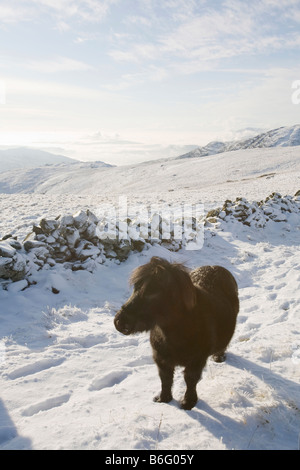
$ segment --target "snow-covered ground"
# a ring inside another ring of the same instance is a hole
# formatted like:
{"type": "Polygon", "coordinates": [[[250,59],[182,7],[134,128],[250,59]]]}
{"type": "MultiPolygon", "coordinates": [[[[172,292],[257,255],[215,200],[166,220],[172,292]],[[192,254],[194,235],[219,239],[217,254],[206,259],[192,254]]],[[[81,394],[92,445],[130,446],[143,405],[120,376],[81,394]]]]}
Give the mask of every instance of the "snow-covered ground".
{"type": "MultiPolygon", "coordinates": [[[[148,450],[227,449],[299,449],[300,445],[300,212],[285,212],[284,221],[267,223],[265,227],[248,226],[233,218],[206,225],[204,246],[200,250],[171,252],[159,245],[154,245],[140,253],[132,253],[126,261],[119,264],[109,259],[93,272],[68,270],[61,264],[39,271],[36,284],[20,292],[17,282],[9,284],[6,290],[0,290],[0,449],[144,449],[148,450]],[[154,255],[184,262],[190,267],[206,264],[220,264],[230,269],[238,281],[241,305],[235,334],[230,345],[226,363],[217,364],[209,360],[198,388],[199,402],[191,411],[180,410],[179,400],[184,392],[182,369],[176,372],[174,387],[174,400],[169,404],[159,404],[152,401],[161,384],[152,358],[148,334],[125,337],[116,331],[113,324],[114,315],[129,294],[128,277],[135,267],[148,261],[154,255]],[[57,295],[52,292],[53,285],[60,291],[57,295]]],[[[239,151],[197,160],[163,163],[144,164],[139,167],[149,185],[141,185],[141,173],[135,173],[132,167],[104,170],[108,173],[115,170],[111,194],[107,181],[102,179],[106,192],[90,195],[86,189],[82,194],[55,194],[53,187],[48,194],[4,194],[0,196],[1,221],[0,238],[11,232],[22,240],[33,224],[45,216],[67,215],[84,208],[94,210],[106,201],[116,201],[122,189],[132,203],[173,203],[192,204],[203,202],[206,210],[222,206],[226,199],[241,196],[252,202],[266,198],[273,190],[292,197],[300,187],[300,148],[294,148],[239,151]],[[206,183],[201,188],[196,185],[204,179],[206,183]],[[169,176],[163,179],[163,171],[169,176]]],[[[87,181],[82,173],[81,187],[87,187],[87,181]]]]}

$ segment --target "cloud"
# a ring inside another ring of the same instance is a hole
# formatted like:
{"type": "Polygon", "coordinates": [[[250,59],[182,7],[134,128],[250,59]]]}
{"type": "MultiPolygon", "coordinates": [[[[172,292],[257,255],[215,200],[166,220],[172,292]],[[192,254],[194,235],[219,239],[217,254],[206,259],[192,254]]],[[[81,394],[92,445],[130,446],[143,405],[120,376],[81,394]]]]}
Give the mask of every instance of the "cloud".
{"type": "Polygon", "coordinates": [[[277,49],[281,40],[281,47],[284,47],[285,43],[282,36],[268,31],[264,24],[264,16],[260,10],[262,8],[255,2],[247,3],[234,0],[229,0],[223,3],[223,8],[219,10],[207,9],[203,14],[191,17],[176,28],[172,33],[167,35],[161,39],[162,48],[164,52],[182,58],[209,62],[249,54],[265,51],[269,48],[268,52],[272,51],[272,47],[277,49]]]}
{"type": "Polygon", "coordinates": [[[74,39],[74,43],[77,44],[82,44],[91,41],[96,41],[99,37],[99,33],[83,31],[78,34],[78,36],[74,39]]]}
{"type": "Polygon", "coordinates": [[[46,73],[70,72],[77,71],[82,71],[93,70],[92,66],[83,62],[72,59],[65,57],[57,57],[51,60],[46,60],[30,61],[26,63],[26,67],[35,71],[46,73]]]}
{"type": "Polygon", "coordinates": [[[13,0],[11,1],[7,1],[2,4],[0,8],[0,24],[9,24],[18,22],[23,21],[27,21],[31,19],[34,15],[34,8],[27,5],[22,7],[21,5],[17,6],[13,0]]]}
{"type": "Polygon", "coordinates": [[[138,72],[134,73],[130,73],[124,74],[119,78],[117,82],[112,82],[106,85],[105,89],[112,91],[119,91],[142,84],[146,82],[159,82],[163,81],[168,78],[168,72],[165,68],[152,65],[146,67],[138,72]]]}
{"type": "Polygon", "coordinates": [[[117,61],[122,62],[140,62],[152,60],[156,60],[158,56],[159,52],[155,44],[147,43],[142,43],[134,45],[129,49],[123,50],[113,50],[109,52],[110,56],[117,61]]]}
{"type": "Polygon", "coordinates": [[[99,131],[94,133],[82,135],[78,138],[74,138],[73,141],[59,143],[64,149],[64,154],[80,160],[101,160],[113,164],[120,165],[125,164],[140,163],[152,159],[176,157],[196,148],[196,145],[163,145],[152,143],[146,143],[123,138],[118,134],[109,134],[99,131]]]}
{"type": "Polygon", "coordinates": [[[31,80],[12,77],[4,77],[4,81],[6,85],[7,95],[7,100],[11,101],[13,97],[27,96],[31,98],[43,96],[49,98],[62,98],[66,99],[70,98],[74,98],[82,100],[91,100],[109,98],[108,92],[104,93],[98,90],[90,88],[67,84],[58,83],[51,81],[45,81],[31,80]]]}
{"type": "Polygon", "coordinates": [[[293,125],[299,121],[299,108],[291,102],[292,91],[291,87],[293,79],[299,75],[298,69],[288,69],[276,67],[266,70],[264,76],[252,83],[247,81],[240,89],[233,90],[227,95],[222,96],[220,100],[214,102],[212,101],[202,106],[202,113],[205,118],[202,123],[204,128],[208,124],[210,130],[219,135],[225,140],[231,140],[230,136],[235,130],[243,128],[250,127],[269,129],[286,125],[293,125]]]}
{"type": "Polygon", "coordinates": [[[119,0],[32,0],[23,0],[20,5],[20,0],[3,0],[0,9],[0,22],[5,24],[33,20],[37,19],[41,14],[45,14],[60,25],[64,24],[63,28],[66,29],[67,21],[71,19],[83,22],[91,22],[95,23],[100,22],[106,17],[109,12],[111,7],[119,2],[119,0]]]}
{"type": "MultiPolygon", "coordinates": [[[[164,2],[159,12],[161,14],[160,21],[155,22],[155,17],[152,18],[152,29],[151,38],[147,41],[148,35],[141,36],[136,29],[136,35],[127,40],[118,41],[108,54],[116,61],[139,64],[152,63],[158,66],[164,62],[164,67],[169,67],[169,71],[175,71],[185,73],[194,73],[204,70],[216,70],[220,65],[222,61],[240,57],[275,52],[290,48],[295,48],[299,43],[300,34],[294,29],[287,29],[285,23],[287,18],[294,14],[294,22],[300,21],[300,9],[295,0],[270,0],[246,2],[238,0],[226,0],[218,3],[218,9],[215,2],[189,2],[189,8],[183,8],[186,3],[181,0],[170,0],[164,2]]],[[[154,4],[151,0],[147,2],[149,10],[149,3],[154,9],[154,4]]]]}

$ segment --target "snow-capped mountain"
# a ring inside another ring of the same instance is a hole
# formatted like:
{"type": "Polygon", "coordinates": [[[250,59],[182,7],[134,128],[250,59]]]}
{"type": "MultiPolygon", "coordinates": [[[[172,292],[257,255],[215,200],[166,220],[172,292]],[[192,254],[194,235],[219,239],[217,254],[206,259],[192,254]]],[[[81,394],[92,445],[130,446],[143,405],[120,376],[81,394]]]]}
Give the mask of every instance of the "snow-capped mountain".
{"type": "Polygon", "coordinates": [[[17,148],[1,149],[0,152],[0,172],[2,172],[18,168],[31,168],[40,166],[45,165],[51,165],[65,163],[72,163],[77,160],[60,155],[53,154],[49,152],[37,149],[30,148],[24,147],[15,147],[17,148]]]}
{"type": "Polygon", "coordinates": [[[211,142],[204,147],[200,147],[188,153],[182,155],[176,158],[191,158],[207,156],[229,151],[244,149],[260,148],[277,147],[300,146],[300,125],[293,125],[295,126],[277,128],[247,139],[238,141],[223,142],[215,141],[211,142]]]}

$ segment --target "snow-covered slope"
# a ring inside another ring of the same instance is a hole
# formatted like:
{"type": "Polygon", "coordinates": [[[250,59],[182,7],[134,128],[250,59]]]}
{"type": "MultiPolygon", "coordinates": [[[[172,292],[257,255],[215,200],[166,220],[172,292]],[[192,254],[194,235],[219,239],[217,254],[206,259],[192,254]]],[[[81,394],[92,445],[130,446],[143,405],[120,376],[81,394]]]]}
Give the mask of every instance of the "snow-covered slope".
{"type": "Polygon", "coordinates": [[[178,191],[195,192],[204,203],[211,198],[211,194],[217,193],[221,189],[227,193],[228,197],[245,196],[256,196],[261,192],[263,197],[267,196],[262,188],[267,188],[268,192],[276,191],[292,194],[298,189],[300,172],[300,147],[295,147],[263,149],[239,150],[235,152],[228,152],[200,158],[177,160],[154,161],[136,165],[117,167],[110,167],[104,164],[86,163],[77,163],[70,165],[51,166],[25,170],[16,170],[0,174],[0,193],[30,193],[34,192],[49,194],[80,194],[84,195],[93,194],[103,195],[120,194],[126,195],[139,193],[150,194],[164,190],[172,199],[177,198],[178,191]],[[265,179],[265,187],[260,183],[265,179]]]}
{"type": "Polygon", "coordinates": [[[0,449],[116,449],[157,451],[173,449],[177,451],[204,449],[299,449],[300,412],[299,399],[300,365],[300,229],[299,196],[293,196],[300,188],[300,147],[240,150],[207,157],[114,168],[62,167],[49,173],[33,172],[10,172],[15,178],[0,180],[13,192],[0,195],[0,238],[9,233],[21,240],[43,217],[55,218],[88,208],[98,214],[121,195],[128,195],[128,202],[138,208],[144,205],[192,205],[203,201],[205,212],[213,209],[204,226],[203,249],[171,251],[161,244],[153,244],[139,253],[132,253],[124,263],[108,259],[90,272],[86,270],[73,271],[68,263],[40,263],[36,252],[34,279],[30,286],[22,281],[1,283],[0,292],[0,449]],[[154,255],[185,263],[191,268],[206,264],[219,264],[229,269],[238,280],[240,309],[236,331],[229,348],[228,360],[220,365],[209,360],[198,388],[199,401],[192,411],[181,411],[179,401],[185,391],[181,368],[175,374],[174,398],[170,404],[159,404],[152,401],[161,384],[152,358],[148,334],[123,337],[113,326],[114,315],[130,293],[128,278],[134,268],[148,261],[154,255]],[[227,214],[227,208],[238,195],[248,199],[234,202],[235,211],[227,214]],[[266,197],[275,190],[294,198],[266,197]]]}
{"type": "Polygon", "coordinates": [[[281,147],[300,146],[300,125],[293,125],[295,126],[277,128],[250,138],[244,140],[227,142],[211,142],[205,146],[198,148],[178,157],[179,159],[188,158],[201,157],[214,154],[242,149],[277,147],[281,147]]]}
{"type": "Polygon", "coordinates": [[[63,163],[54,165],[37,166],[32,168],[17,169],[0,173],[0,193],[26,193],[37,192],[78,193],[88,189],[90,186],[90,191],[93,191],[91,176],[96,175],[100,176],[101,172],[111,168],[115,168],[111,165],[100,161],[90,162],[82,162],[74,161],[74,163],[68,164],[63,163]]]}
{"type": "Polygon", "coordinates": [[[71,163],[76,161],[76,160],[60,155],[53,154],[48,152],[36,149],[24,147],[15,147],[17,148],[0,149],[0,172],[4,172],[10,170],[18,168],[31,168],[43,165],[53,165],[63,163],[71,163]]]}

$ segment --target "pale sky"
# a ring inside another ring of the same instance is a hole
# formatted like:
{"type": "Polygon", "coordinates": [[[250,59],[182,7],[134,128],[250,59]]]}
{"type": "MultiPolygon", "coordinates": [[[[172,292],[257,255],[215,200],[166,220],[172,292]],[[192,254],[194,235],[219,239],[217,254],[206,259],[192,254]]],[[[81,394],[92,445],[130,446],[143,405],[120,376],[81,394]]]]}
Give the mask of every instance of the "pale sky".
{"type": "Polygon", "coordinates": [[[24,145],[53,149],[83,160],[96,159],[119,164],[184,152],[185,146],[204,145],[213,140],[229,140],[246,136],[256,131],[300,123],[300,104],[292,103],[293,83],[300,78],[300,0],[131,0],[0,0],[0,145],[24,145]]]}

